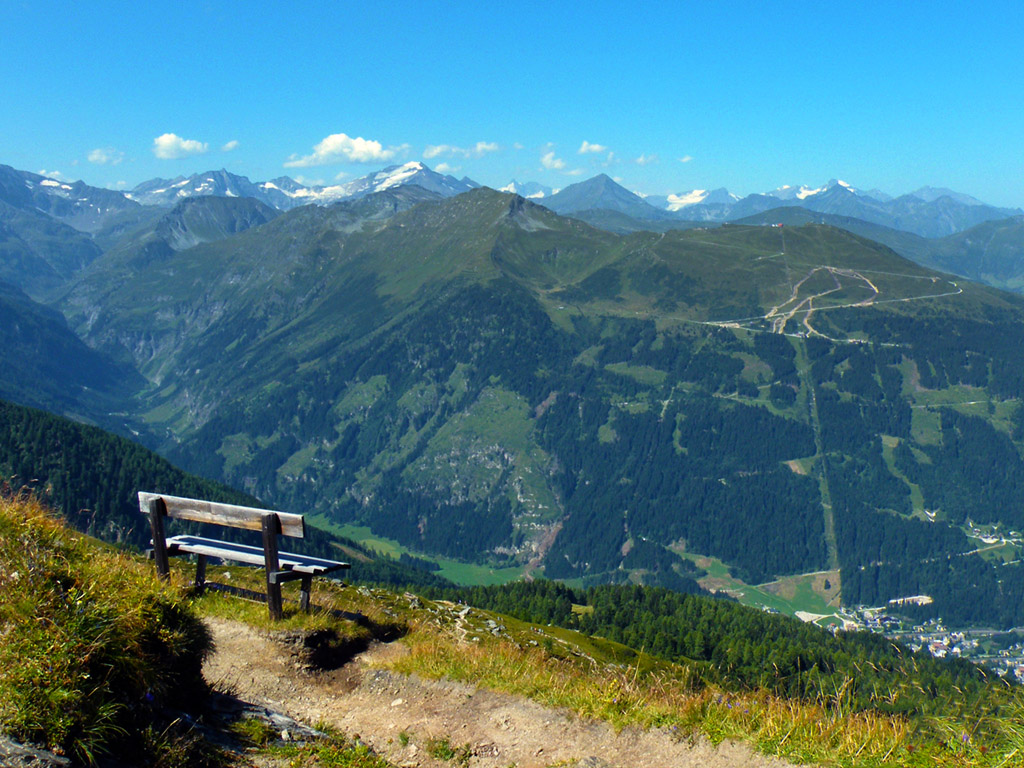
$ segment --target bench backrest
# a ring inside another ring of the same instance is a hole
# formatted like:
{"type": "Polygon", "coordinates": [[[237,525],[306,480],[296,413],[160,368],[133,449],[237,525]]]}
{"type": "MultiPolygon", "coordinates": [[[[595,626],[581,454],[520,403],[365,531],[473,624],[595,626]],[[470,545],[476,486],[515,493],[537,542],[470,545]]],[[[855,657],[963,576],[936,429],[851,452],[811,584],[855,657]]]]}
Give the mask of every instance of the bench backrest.
{"type": "Polygon", "coordinates": [[[304,538],[304,515],[234,505],[139,491],[138,495],[141,512],[148,516],[150,512],[150,502],[159,499],[163,501],[166,517],[259,531],[263,530],[263,518],[269,515],[276,515],[280,526],[280,534],[295,538],[304,538]]]}

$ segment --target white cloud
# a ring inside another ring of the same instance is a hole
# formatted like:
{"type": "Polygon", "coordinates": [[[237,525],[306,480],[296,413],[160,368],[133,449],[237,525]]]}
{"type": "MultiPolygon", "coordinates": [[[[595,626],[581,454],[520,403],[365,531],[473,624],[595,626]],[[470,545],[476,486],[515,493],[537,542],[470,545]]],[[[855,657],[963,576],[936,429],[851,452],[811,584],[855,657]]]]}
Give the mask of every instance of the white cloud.
{"type": "Polygon", "coordinates": [[[586,154],[590,153],[599,154],[608,151],[608,146],[592,143],[584,140],[578,150],[577,154],[586,154]]]}
{"type": "Polygon", "coordinates": [[[60,180],[65,181],[68,179],[61,172],[56,170],[39,169],[38,174],[45,177],[60,180]]]}
{"type": "Polygon", "coordinates": [[[431,159],[444,154],[450,154],[453,148],[449,145],[428,145],[423,152],[423,157],[426,159],[431,159]]]}
{"type": "Polygon", "coordinates": [[[152,149],[155,156],[161,159],[176,159],[193,155],[202,154],[208,152],[208,144],[194,140],[184,139],[173,133],[166,133],[154,139],[152,149]]]}
{"type": "Polygon", "coordinates": [[[639,165],[644,166],[651,164],[656,163],[659,159],[657,154],[645,155],[647,154],[641,154],[639,157],[635,158],[634,162],[639,165]]]}
{"type": "Polygon", "coordinates": [[[682,163],[687,163],[692,161],[693,157],[689,155],[686,155],[678,159],[682,163]]]}
{"type": "Polygon", "coordinates": [[[302,175],[297,175],[293,177],[295,181],[307,187],[320,186],[324,186],[325,183],[323,179],[315,179],[306,177],[302,175]]]}
{"type": "Polygon", "coordinates": [[[284,163],[284,167],[310,167],[343,162],[363,163],[390,160],[400,151],[406,148],[406,145],[384,149],[380,142],[359,137],[354,138],[342,133],[336,133],[328,136],[315,146],[312,154],[304,156],[293,155],[284,163]]]}
{"type": "Polygon", "coordinates": [[[231,140],[224,144],[221,148],[221,152],[230,152],[238,148],[239,144],[239,140],[231,140]]]}
{"type": "Polygon", "coordinates": [[[517,150],[521,150],[524,149],[524,145],[519,142],[515,142],[512,147],[517,150]]]}
{"type": "Polygon", "coordinates": [[[607,167],[617,162],[614,152],[609,152],[604,162],[603,161],[603,166],[607,167]]]}
{"type": "Polygon", "coordinates": [[[345,171],[341,171],[334,176],[334,181],[341,181],[349,177],[351,175],[345,171]]]}
{"type": "Polygon", "coordinates": [[[446,162],[442,162],[435,166],[434,170],[439,173],[455,173],[461,171],[461,166],[453,166],[446,162]]]}
{"type": "Polygon", "coordinates": [[[584,169],[579,168],[568,171],[564,171],[565,175],[572,176],[578,176],[584,174],[584,169]]]}
{"type": "Polygon", "coordinates": [[[479,157],[485,154],[498,151],[500,147],[496,142],[490,142],[478,141],[473,149],[474,156],[479,157]]]}
{"type": "Polygon", "coordinates": [[[426,159],[432,159],[443,155],[448,156],[459,156],[467,158],[478,158],[488,153],[498,151],[500,148],[498,144],[494,142],[479,141],[472,147],[467,148],[444,144],[438,145],[429,145],[424,149],[423,156],[426,159]]]}
{"type": "Polygon", "coordinates": [[[98,148],[91,151],[87,158],[89,162],[96,164],[103,165],[107,164],[118,165],[123,161],[124,153],[109,147],[107,148],[98,148]]]}
{"type": "Polygon", "coordinates": [[[108,184],[107,187],[109,189],[114,189],[119,190],[123,189],[127,187],[127,182],[123,180],[120,180],[112,184],[108,184]]]}
{"type": "Polygon", "coordinates": [[[565,168],[565,161],[555,156],[555,152],[552,150],[544,154],[540,159],[543,168],[551,170],[561,170],[565,168]]]}

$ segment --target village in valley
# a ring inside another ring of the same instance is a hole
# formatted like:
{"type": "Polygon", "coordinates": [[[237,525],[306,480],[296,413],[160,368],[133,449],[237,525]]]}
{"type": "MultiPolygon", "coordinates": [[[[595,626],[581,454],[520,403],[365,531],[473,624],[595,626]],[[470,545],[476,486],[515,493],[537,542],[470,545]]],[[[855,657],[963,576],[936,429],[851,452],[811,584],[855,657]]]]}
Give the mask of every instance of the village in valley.
{"type": "MultiPolygon", "coordinates": [[[[993,670],[1001,676],[1024,683],[1024,627],[1016,627],[1006,631],[983,627],[961,628],[946,626],[940,617],[918,623],[898,614],[899,608],[906,606],[932,604],[932,598],[927,595],[917,595],[891,600],[887,606],[850,608],[836,612],[843,620],[843,629],[876,632],[899,641],[916,652],[924,649],[937,658],[962,658],[993,670]]],[[[1014,530],[1002,531],[999,525],[979,525],[968,519],[963,529],[968,538],[977,542],[977,548],[963,555],[999,558],[1007,565],[1019,561],[1024,534],[1014,530]]]]}
{"type": "MultiPolygon", "coordinates": [[[[712,558],[695,558],[699,565],[709,571],[709,577],[700,581],[713,591],[721,591],[740,601],[771,613],[784,613],[833,631],[865,631],[883,635],[901,643],[915,652],[926,651],[933,657],[964,659],[992,670],[1002,677],[1024,684],[1024,626],[1003,630],[990,627],[961,627],[948,625],[941,617],[926,619],[910,618],[915,609],[933,604],[933,597],[925,594],[896,598],[881,606],[839,606],[838,572],[826,571],[781,579],[775,582],[754,586],[744,585],[727,577],[725,568],[712,558]]],[[[1024,541],[1024,534],[1015,530],[1005,530],[998,524],[979,525],[968,519],[962,530],[977,546],[961,556],[979,556],[1009,565],[1019,562],[1024,541]]],[[[925,512],[930,520],[935,515],[925,512]]]]}

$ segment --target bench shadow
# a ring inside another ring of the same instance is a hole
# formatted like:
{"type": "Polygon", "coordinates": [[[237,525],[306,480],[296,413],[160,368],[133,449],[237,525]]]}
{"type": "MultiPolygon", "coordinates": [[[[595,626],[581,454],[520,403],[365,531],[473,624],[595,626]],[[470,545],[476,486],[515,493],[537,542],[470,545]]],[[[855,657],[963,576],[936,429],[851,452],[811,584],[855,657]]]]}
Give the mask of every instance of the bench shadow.
{"type": "MultiPolygon", "coordinates": [[[[340,668],[366,650],[375,642],[392,642],[406,635],[409,630],[405,624],[398,622],[377,622],[361,613],[310,605],[310,612],[352,622],[369,631],[353,637],[342,637],[334,629],[302,630],[282,630],[273,632],[275,639],[287,646],[304,669],[309,672],[328,671],[340,668]]],[[[265,604],[268,600],[265,593],[236,586],[213,582],[206,582],[203,588],[265,604]]],[[[298,605],[298,601],[286,598],[285,604],[298,605]]]]}

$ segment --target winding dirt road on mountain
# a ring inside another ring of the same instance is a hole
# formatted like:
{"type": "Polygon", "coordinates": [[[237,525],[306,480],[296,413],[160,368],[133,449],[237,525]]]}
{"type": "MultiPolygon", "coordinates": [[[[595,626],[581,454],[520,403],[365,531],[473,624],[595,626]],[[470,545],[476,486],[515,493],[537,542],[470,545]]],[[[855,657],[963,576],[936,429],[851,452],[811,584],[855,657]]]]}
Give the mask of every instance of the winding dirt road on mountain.
{"type": "Polygon", "coordinates": [[[307,673],[287,645],[248,625],[219,619],[207,619],[217,647],[203,669],[208,682],[246,702],[266,706],[310,725],[326,723],[360,739],[397,766],[432,768],[455,765],[429,756],[427,740],[446,738],[455,748],[467,746],[472,754],[467,764],[472,768],[544,768],[555,765],[594,768],[782,768],[789,763],[755,754],[743,744],[725,743],[716,748],[705,740],[680,741],[666,731],[626,729],[617,733],[605,723],[580,720],[564,710],[548,709],[529,700],[449,681],[430,681],[389,672],[379,667],[406,651],[402,643],[378,644],[335,671],[307,673]]]}

